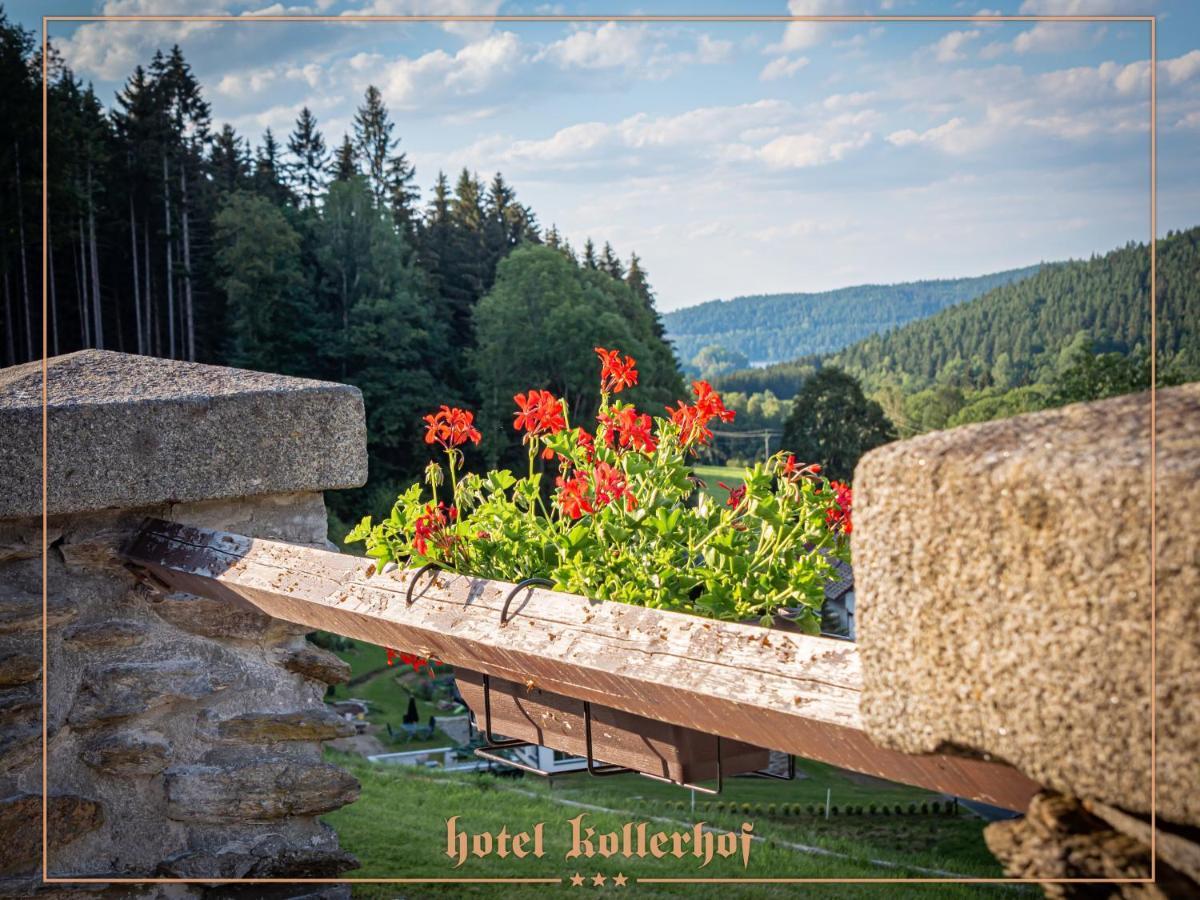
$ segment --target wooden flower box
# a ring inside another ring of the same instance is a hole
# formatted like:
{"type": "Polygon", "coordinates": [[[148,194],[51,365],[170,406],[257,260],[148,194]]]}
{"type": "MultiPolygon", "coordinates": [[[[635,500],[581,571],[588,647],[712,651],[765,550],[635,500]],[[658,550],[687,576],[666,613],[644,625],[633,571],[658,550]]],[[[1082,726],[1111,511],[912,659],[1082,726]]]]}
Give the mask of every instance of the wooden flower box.
{"type": "Polygon", "coordinates": [[[273,617],[431,658],[509,685],[497,693],[496,730],[510,737],[539,738],[570,753],[580,753],[578,714],[583,701],[592,705],[597,725],[595,749],[601,760],[684,780],[706,778],[705,746],[718,735],[733,748],[729,767],[760,765],[751,748],[770,748],[870,775],[1014,809],[1024,809],[1040,786],[1001,762],[950,754],[911,755],[876,746],[864,731],[860,709],[863,671],[853,643],[756,625],[715,621],[678,613],[604,602],[536,587],[514,591],[514,585],[434,571],[399,570],[381,574],[369,559],[150,519],[121,552],[130,568],[151,587],[247,602],[273,617]]]}
{"type": "Polygon", "coordinates": [[[487,679],[479,673],[458,669],[455,677],[461,694],[473,711],[479,728],[484,729],[487,715],[484,697],[485,679],[488,683],[491,726],[495,735],[520,740],[586,758],[588,750],[586,713],[591,713],[591,752],[595,762],[618,766],[677,783],[697,783],[718,777],[717,758],[719,752],[721,777],[767,768],[769,751],[736,741],[720,740],[713,735],[591,703],[585,712],[584,702],[502,679],[487,679]]]}

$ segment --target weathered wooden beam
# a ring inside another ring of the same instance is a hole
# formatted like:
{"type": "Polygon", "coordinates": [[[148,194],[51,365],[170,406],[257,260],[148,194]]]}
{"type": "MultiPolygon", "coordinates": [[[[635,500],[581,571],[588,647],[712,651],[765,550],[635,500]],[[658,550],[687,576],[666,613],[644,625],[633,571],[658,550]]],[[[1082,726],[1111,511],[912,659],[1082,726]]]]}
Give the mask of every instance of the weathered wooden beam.
{"type": "Polygon", "coordinates": [[[272,616],[368,642],[404,650],[531,687],[758,746],[783,751],[867,774],[1021,810],[1039,786],[1000,762],[950,755],[909,755],[875,746],[863,731],[859,710],[861,670],[853,643],[585,598],[538,588],[523,589],[513,600],[504,624],[500,612],[512,584],[441,573],[425,573],[407,596],[414,569],[378,574],[371,560],[150,519],[123,552],[128,561],[173,591],[243,598],[272,616]]]}

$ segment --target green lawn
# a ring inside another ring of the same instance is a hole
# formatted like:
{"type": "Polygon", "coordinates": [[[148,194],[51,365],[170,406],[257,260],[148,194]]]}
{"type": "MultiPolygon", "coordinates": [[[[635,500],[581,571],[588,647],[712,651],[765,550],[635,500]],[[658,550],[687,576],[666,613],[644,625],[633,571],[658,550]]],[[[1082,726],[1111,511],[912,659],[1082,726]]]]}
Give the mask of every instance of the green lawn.
{"type": "MultiPolygon", "coordinates": [[[[359,758],[330,753],[331,760],[352,770],[364,786],[359,802],[323,817],[338,833],[343,847],[356,854],[364,866],[351,877],[443,878],[448,877],[568,877],[575,873],[630,876],[629,889],[645,896],[718,896],[723,900],[769,896],[885,896],[889,898],[1000,896],[1013,893],[981,885],[654,885],[634,883],[637,877],[866,878],[922,877],[922,872],[904,866],[931,866],[969,875],[996,877],[1001,874],[982,846],[980,821],[966,817],[901,816],[833,819],[710,813],[698,807],[696,818],[733,831],[749,820],[763,840],[752,844],[748,869],[737,859],[716,858],[706,869],[694,857],[566,860],[572,818],[582,813],[598,833],[617,830],[627,821],[651,821],[650,831],[687,831],[693,821],[689,811],[674,809],[675,799],[688,800],[688,792],[671,788],[671,802],[661,800],[653,782],[638,778],[592,779],[585,775],[547,782],[534,776],[515,781],[477,774],[459,775],[368,765],[359,758]],[[469,832],[530,829],[536,822],[545,822],[546,850],[544,858],[469,860],[456,870],[446,855],[446,818],[459,815],[461,827],[469,832]],[[787,845],[802,844],[830,851],[826,856],[787,845]],[[582,809],[580,803],[610,807],[613,812],[582,809]],[[871,860],[895,860],[900,868],[886,867],[871,860]]],[[[354,895],[361,898],[488,897],[541,897],[573,890],[568,879],[560,885],[356,885],[354,895]]],[[[738,779],[727,785],[726,798],[781,795],[780,784],[738,779]]],[[[788,792],[811,793],[817,786],[784,785],[788,792]]],[[[860,785],[845,784],[847,798],[860,785]]],[[[609,883],[604,891],[619,890],[609,883]]]]}
{"type": "Polygon", "coordinates": [[[338,684],[326,696],[329,701],[355,698],[367,701],[369,710],[366,720],[384,727],[377,737],[391,750],[402,751],[455,745],[440,730],[436,730],[431,738],[423,740],[401,738],[403,718],[407,710],[410,697],[415,698],[419,717],[419,728],[425,728],[430,717],[444,717],[464,714],[465,710],[453,711],[440,710],[431,702],[422,698],[415,690],[418,684],[429,679],[429,674],[413,672],[408,666],[398,662],[392,667],[386,667],[386,649],[356,640],[352,649],[336,651],[337,655],[350,664],[353,679],[379,669],[378,674],[356,685],[338,684]],[[389,723],[397,737],[390,742],[386,729],[389,723]]]}
{"type": "Polygon", "coordinates": [[[724,501],[728,498],[728,492],[719,486],[719,482],[723,482],[731,488],[735,488],[742,483],[743,468],[725,466],[695,465],[692,471],[705,482],[705,492],[717,499],[724,501]]]}

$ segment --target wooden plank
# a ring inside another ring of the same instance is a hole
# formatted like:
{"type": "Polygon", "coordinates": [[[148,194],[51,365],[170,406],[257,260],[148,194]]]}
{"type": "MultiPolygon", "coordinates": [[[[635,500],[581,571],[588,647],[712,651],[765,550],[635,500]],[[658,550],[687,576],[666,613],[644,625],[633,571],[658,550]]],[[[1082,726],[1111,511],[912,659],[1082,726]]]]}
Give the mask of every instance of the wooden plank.
{"type": "Polygon", "coordinates": [[[999,762],[949,755],[913,756],[878,747],[863,732],[859,709],[862,679],[858,653],[851,643],[623,604],[599,602],[540,588],[526,588],[514,596],[505,625],[499,617],[510,584],[438,572],[426,573],[412,589],[413,604],[405,603],[413,569],[378,574],[371,560],[150,519],[124,551],[127,559],[173,590],[243,598],[274,617],[413,653],[516,683],[757,746],[787,752],[864,773],[1014,809],[1024,809],[1039,785],[999,762]]]}
{"type": "MultiPolygon", "coordinates": [[[[671,781],[694,783],[716,778],[717,739],[713,735],[608,707],[591,704],[593,760],[632,769],[671,781]]],[[[524,740],[578,756],[587,756],[586,728],[582,701],[492,677],[489,694],[494,735],[524,740]]],[[[722,776],[765,769],[769,763],[769,751],[744,743],[721,739],[722,776]]],[[[480,729],[485,727],[483,675],[460,668],[455,674],[460,693],[474,712],[480,729]]]]}

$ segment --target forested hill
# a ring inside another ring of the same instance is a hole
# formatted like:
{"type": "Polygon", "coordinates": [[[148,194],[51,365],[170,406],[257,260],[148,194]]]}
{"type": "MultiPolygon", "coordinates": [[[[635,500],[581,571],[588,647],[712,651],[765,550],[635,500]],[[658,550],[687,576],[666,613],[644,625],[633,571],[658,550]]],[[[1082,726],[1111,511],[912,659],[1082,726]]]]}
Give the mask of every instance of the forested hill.
{"type": "Polygon", "coordinates": [[[862,285],[818,293],[791,293],[743,296],[727,300],[715,300],[665,314],[662,319],[679,358],[685,365],[704,348],[715,344],[744,355],[751,362],[774,362],[811,354],[834,352],[861,339],[931,315],[947,307],[973,299],[998,286],[1023,279],[1038,271],[1038,265],[976,277],[946,280],[930,280],[888,285],[862,285]]]}
{"type": "MultiPolygon", "coordinates": [[[[845,368],[863,379],[870,390],[889,382],[921,388],[939,378],[945,381],[948,366],[963,367],[963,376],[972,381],[993,378],[992,371],[999,363],[1003,380],[1016,384],[1036,382],[1056,364],[1058,354],[1084,333],[1095,351],[1127,354],[1147,350],[1150,341],[1149,254],[1146,244],[1131,244],[1090,260],[1051,264],[1026,280],[1000,287],[975,300],[885,334],[873,336],[826,357],[824,362],[845,368]]],[[[1191,372],[1200,367],[1200,226],[1158,241],[1158,347],[1160,368],[1191,372]]]]}
{"type": "MultiPolygon", "coordinates": [[[[821,366],[836,365],[859,377],[868,393],[881,397],[893,391],[908,396],[930,389],[965,392],[1002,391],[1052,382],[1068,357],[1080,350],[1133,358],[1145,356],[1150,342],[1149,253],[1146,245],[1133,243],[1095,258],[1047,265],[1029,278],[997,288],[976,299],[883,334],[873,335],[835,353],[809,356],[760,369],[747,369],[722,376],[717,382],[723,389],[750,393],[769,389],[783,399],[794,395],[804,378],[821,366]]],[[[1200,227],[1194,227],[1158,241],[1158,363],[1160,375],[1173,381],[1200,378],[1200,227]]]]}

